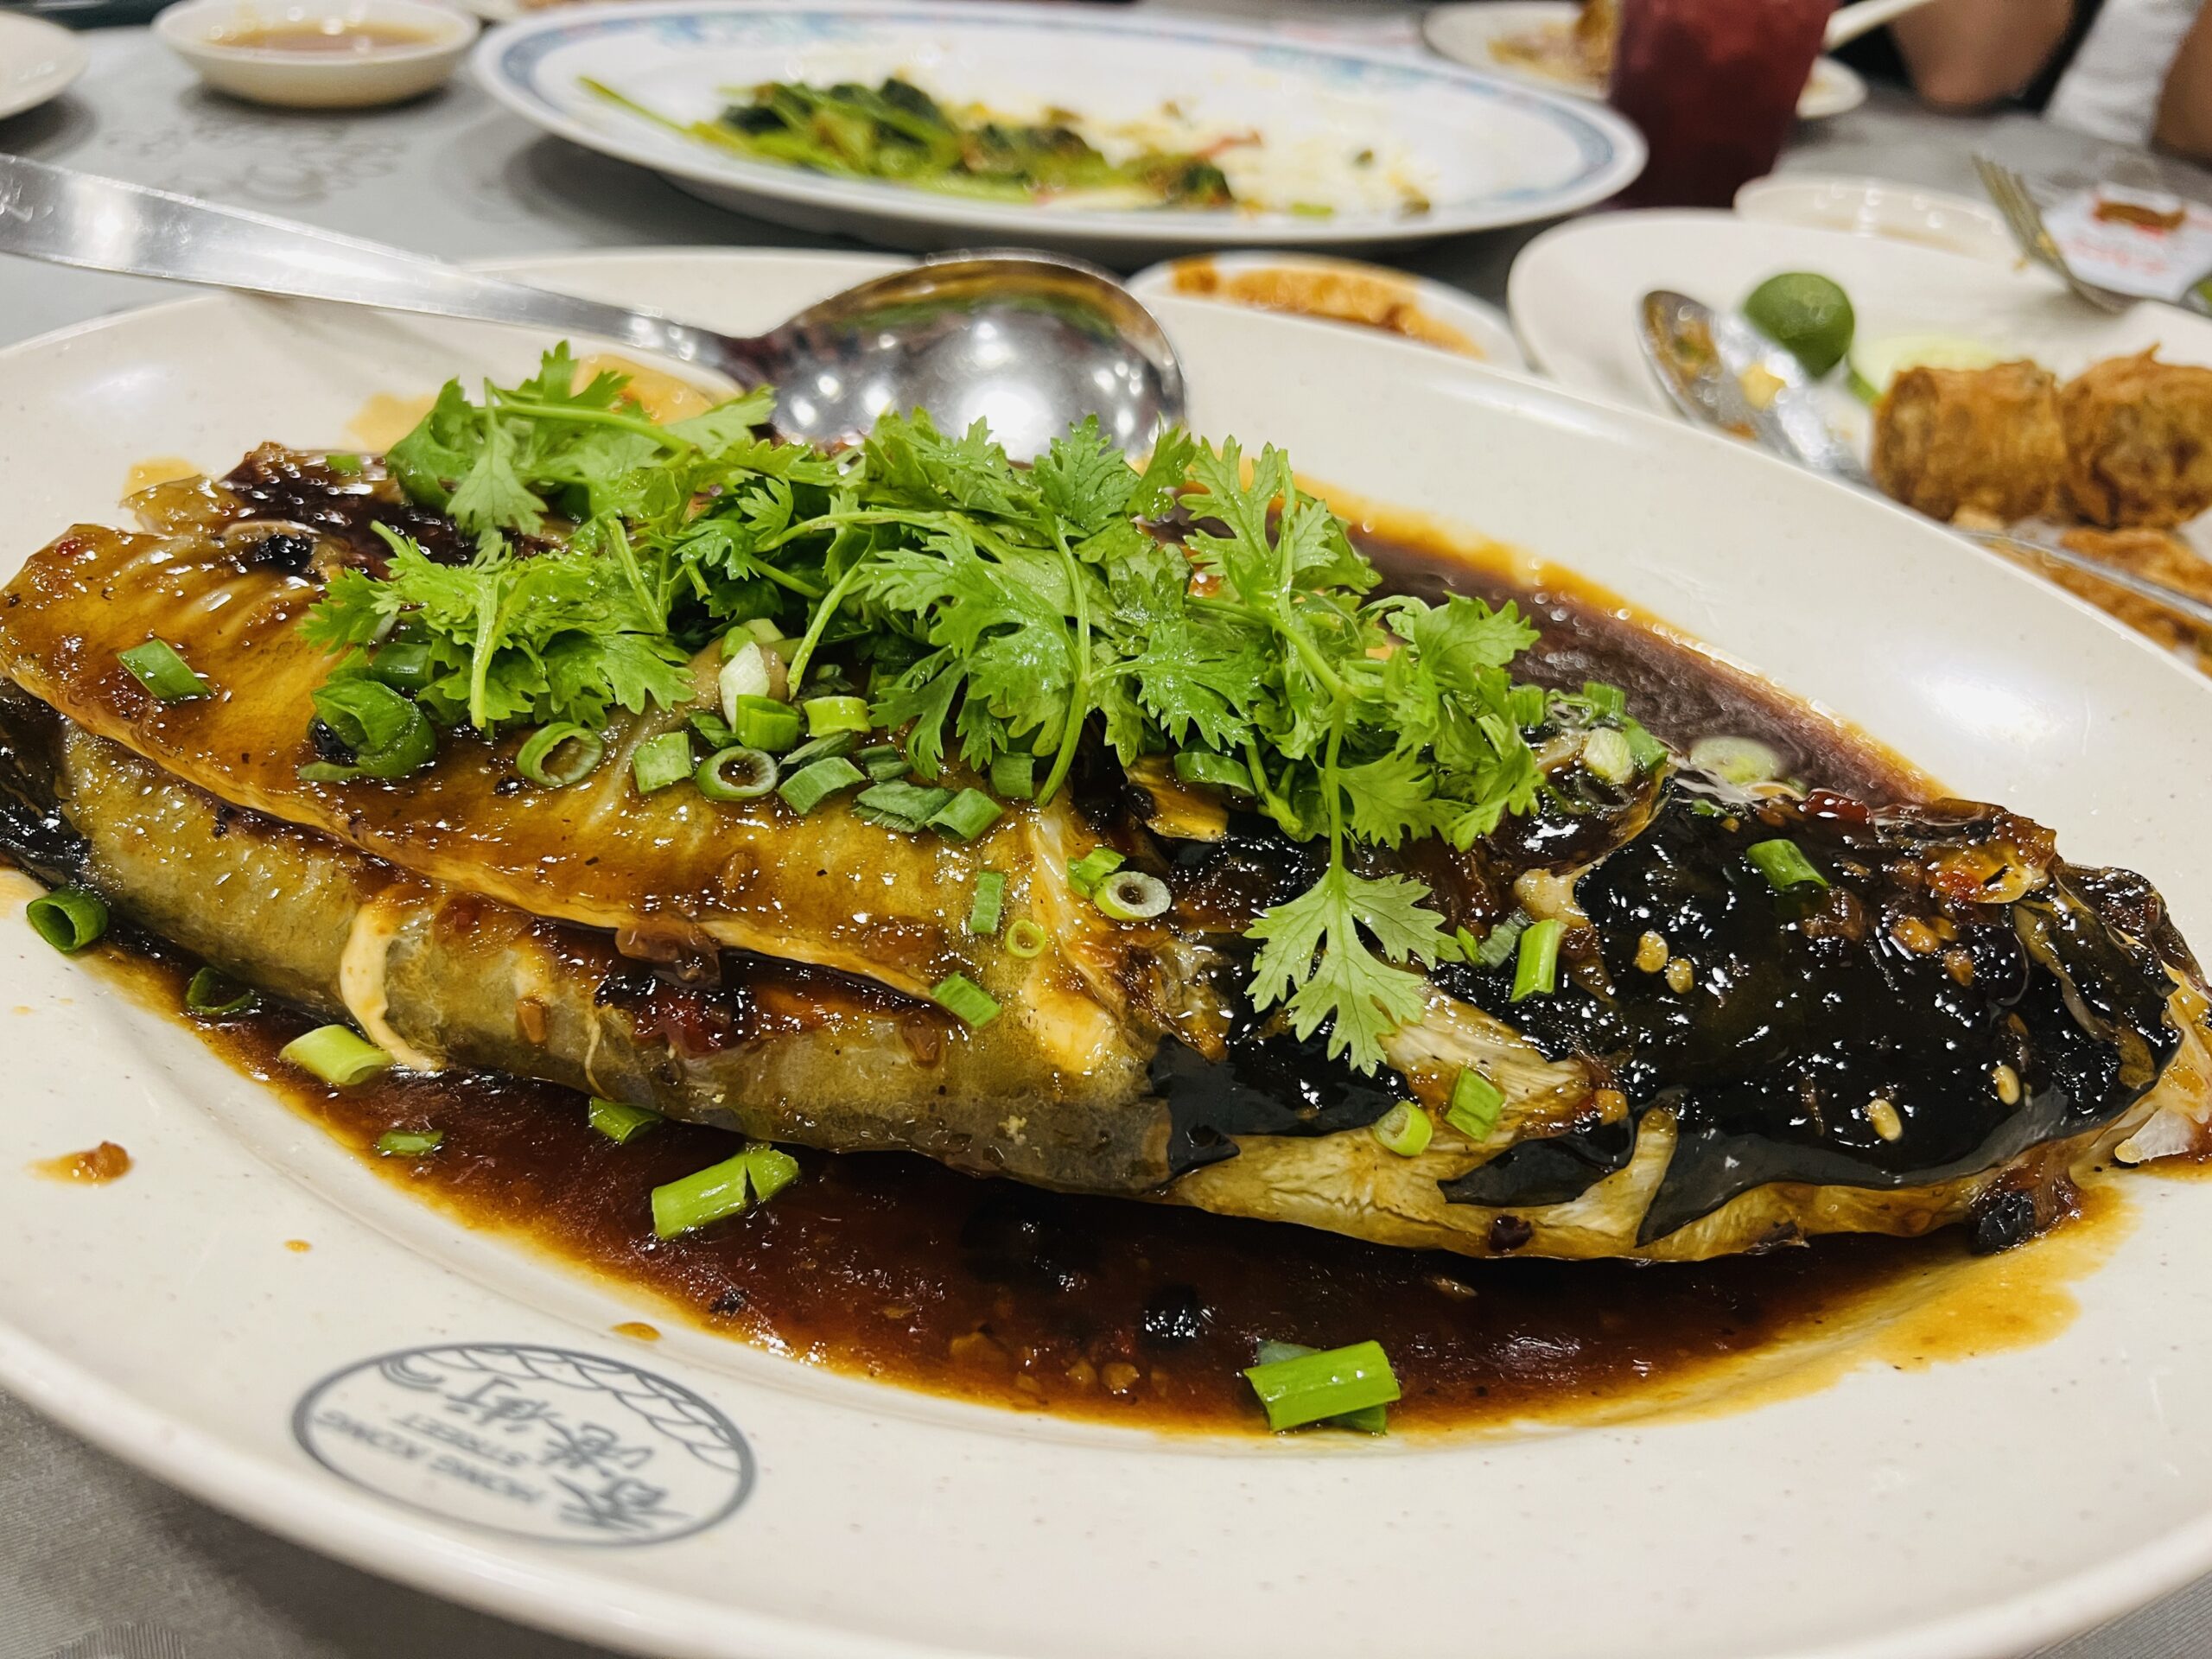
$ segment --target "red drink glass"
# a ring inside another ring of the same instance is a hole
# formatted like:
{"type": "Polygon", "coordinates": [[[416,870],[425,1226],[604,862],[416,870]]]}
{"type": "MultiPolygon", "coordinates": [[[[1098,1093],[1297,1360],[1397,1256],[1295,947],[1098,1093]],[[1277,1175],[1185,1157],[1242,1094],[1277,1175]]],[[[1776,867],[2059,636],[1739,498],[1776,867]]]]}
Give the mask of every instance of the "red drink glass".
{"type": "Polygon", "coordinates": [[[1770,171],[1794,120],[1796,107],[1819,54],[1834,0],[1619,0],[1619,23],[1608,92],[1611,105],[1641,128],[1649,147],[1649,161],[1642,176],[1620,198],[1624,205],[1726,207],[1741,184],[1770,171]]]}

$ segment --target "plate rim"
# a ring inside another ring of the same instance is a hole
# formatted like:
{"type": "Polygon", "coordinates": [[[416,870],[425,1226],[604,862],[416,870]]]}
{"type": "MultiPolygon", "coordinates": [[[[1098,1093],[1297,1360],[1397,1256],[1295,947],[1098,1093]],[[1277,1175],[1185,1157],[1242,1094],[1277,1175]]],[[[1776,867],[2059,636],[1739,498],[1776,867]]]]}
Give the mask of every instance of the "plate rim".
{"type": "Polygon", "coordinates": [[[1199,16],[1096,16],[1086,10],[1014,15],[984,0],[931,0],[903,6],[872,0],[602,0],[531,14],[489,29],[469,54],[471,75],[498,103],[540,130],[615,159],[693,183],[859,219],[928,229],[1162,246],[1350,247],[1421,241],[1536,222],[1580,211],[1618,194],[1641,173],[1646,156],[1644,140],[1632,124],[1600,104],[1456,64],[1344,43],[1286,39],[1258,28],[1199,16]],[[1251,219],[1223,213],[1057,212],[963,200],[874,181],[831,180],[796,168],[741,161],[670,160],[617,133],[604,132],[568,115],[506,65],[509,52],[544,35],[702,15],[819,14],[923,23],[934,16],[1027,33],[1103,33],[1282,52],[1422,74],[1522,108],[1535,105],[1570,133],[1578,123],[1609,144],[1610,156],[1568,188],[1548,193],[1536,202],[1480,210],[1436,211],[1415,219],[1380,213],[1305,223],[1282,214],[1251,219]]]}
{"type": "MultiPolygon", "coordinates": [[[[607,1576],[559,1570],[482,1545],[469,1534],[314,1479],[306,1463],[296,1467],[229,1446],[184,1419],[169,1414],[10,1324],[0,1323],[0,1383],[85,1440],[224,1511],[378,1575],[538,1629],[636,1649],[641,1641],[668,1652],[671,1640],[707,1642],[696,1597],[632,1583],[617,1604],[588,1592],[606,1587],[607,1576]],[[670,1624],[646,1630],[639,1618],[658,1616],[670,1624]]],[[[2017,1659],[2025,1645],[2061,1638],[2178,1588],[2212,1567],[2212,1506],[2184,1524],[2074,1574],[1880,1637],[1774,1649],[1764,1659],[2017,1659]]],[[[831,1659],[948,1659],[954,1654],[999,1656],[983,1647],[952,1648],[810,1624],[721,1603],[711,1609],[719,1636],[741,1624],[776,1643],[756,1650],[831,1659]]],[[[516,273],[665,257],[715,261],[880,264],[893,255],[834,251],[671,246],[550,251],[478,262],[480,268],[516,273]]],[[[233,296],[192,295],[82,320],[0,348],[0,365],[133,321],[236,302],[233,296]]],[[[1542,393],[1611,424],[1666,433],[1665,442],[1724,443],[1725,440],[1551,380],[1542,393]]],[[[1468,360],[1455,372],[1528,385],[1529,379],[1468,360]]],[[[1414,343],[1375,335],[1371,346],[1433,358],[1414,343]]],[[[683,1650],[730,1654],[739,1650],[718,1640],[683,1650]]],[[[2123,632],[2082,601],[2053,596],[2123,632]]]]}
{"type": "Polygon", "coordinates": [[[30,40],[44,35],[52,40],[54,56],[60,67],[58,74],[47,81],[25,86],[18,96],[10,97],[3,82],[0,82],[0,119],[7,119],[41,107],[66,92],[88,69],[91,59],[90,48],[76,34],[48,19],[24,13],[0,12],[0,36],[11,30],[20,29],[30,40]]]}

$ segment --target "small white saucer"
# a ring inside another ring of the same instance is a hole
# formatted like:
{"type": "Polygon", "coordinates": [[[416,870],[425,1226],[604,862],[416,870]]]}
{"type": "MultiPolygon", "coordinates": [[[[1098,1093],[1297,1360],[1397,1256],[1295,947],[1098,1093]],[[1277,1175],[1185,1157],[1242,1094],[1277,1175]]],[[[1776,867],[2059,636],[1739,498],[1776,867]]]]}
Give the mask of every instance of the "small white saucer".
{"type": "Polygon", "coordinates": [[[155,34],[195,69],[207,86],[250,102],[301,108],[357,108],[395,103],[426,93],[448,79],[481,28],[474,16],[423,0],[186,0],[161,12],[152,22],[155,34]],[[421,37],[353,54],[318,54],[237,43],[239,37],[275,28],[334,22],[357,27],[386,28],[421,37]]]}
{"type": "Polygon", "coordinates": [[[2019,259],[2018,250],[1994,207],[1967,197],[1867,175],[1773,175],[1746,183],[1734,197],[1734,210],[1744,218],[1886,237],[2009,264],[2019,259]]]}

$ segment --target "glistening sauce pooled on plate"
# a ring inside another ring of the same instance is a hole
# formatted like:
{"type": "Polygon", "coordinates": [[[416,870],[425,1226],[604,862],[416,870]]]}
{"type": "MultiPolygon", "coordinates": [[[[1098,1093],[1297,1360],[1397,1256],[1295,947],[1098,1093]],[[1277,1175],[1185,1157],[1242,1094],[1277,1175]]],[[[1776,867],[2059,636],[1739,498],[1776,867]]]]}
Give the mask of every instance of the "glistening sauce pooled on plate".
{"type": "Polygon", "coordinates": [[[417,48],[433,43],[435,37],[427,30],[391,23],[330,18],[318,21],[297,21],[226,30],[213,38],[213,44],[232,48],[321,56],[363,56],[377,52],[417,48]]]}
{"type": "MultiPolygon", "coordinates": [[[[1897,1319],[1899,1363],[2033,1339],[2066,1315],[2065,1294],[2037,1289],[2036,1263],[2058,1262],[2048,1244],[2006,1259],[1999,1287],[1956,1234],[1916,1241],[1847,1236],[1798,1249],[1690,1266],[1461,1258],[1377,1248],[1309,1230],[977,1180],[905,1154],[799,1155],[804,1176],[768,1204],[694,1235],[661,1242],[650,1229],[650,1192],[728,1155],[728,1136],[671,1122],[620,1147],[589,1129],[582,1097],[550,1085],[461,1073],[391,1077],[352,1090],[322,1090],[276,1058],[276,1049],[312,1021],[275,1009],[200,1027],[207,1040],[392,1179],[474,1225],[526,1240],[643,1294],[671,1316],[830,1368],[976,1400],[1121,1423],[1247,1430],[1261,1418],[1240,1373],[1263,1338],[1328,1346],[1372,1338],[1382,1343],[1406,1390],[1393,1427],[1435,1428],[1624,1414],[1693,1398],[1758,1398],[1757,1367],[1897,1319]],[[1981,1287],[1931,1347],[1912,1319],[1959,1284],[1981,1287]],[[426,1156],[378,1157],[375,1143],[389,1130],[431,1130],[442,1139],[426,1156]]],[[[1878,798],[1913,797],[1925,788],[1902,764],[1760,683],[1676,645],[1604,598],[1548,573],[1519,582],[1391,531],[1363,538],[1395,586],[1422,593],[1441,583],[1522,603],[1545,633],[1526,671],[1556,684],[1599,678],[1622,686],[1646,723],[1679,745],[1716,733],[1766,742],[1797,776],[1878,798]]],[[[137,976],[158,1007],[177,1009],[188,969],[152,946],[137,976]]]]}

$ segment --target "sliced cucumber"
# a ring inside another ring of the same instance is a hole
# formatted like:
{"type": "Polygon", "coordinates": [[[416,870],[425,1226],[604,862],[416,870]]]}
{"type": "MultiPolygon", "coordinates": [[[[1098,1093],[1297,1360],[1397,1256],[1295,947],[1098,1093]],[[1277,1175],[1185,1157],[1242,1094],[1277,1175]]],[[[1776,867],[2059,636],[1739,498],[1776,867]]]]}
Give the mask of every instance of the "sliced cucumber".
{"type": "Polygon", "coordinates": [[[1898,335],[1854,342],[1848,355],[1848,382],[1853,393],[1870,404],[1877,401],[1897,374],[1910,368],[1924,367],[1965,370],[1985,369],[2010,359],[2005,354],[1986,342],[1969,337],[1931,333],[1898,335]]]}

